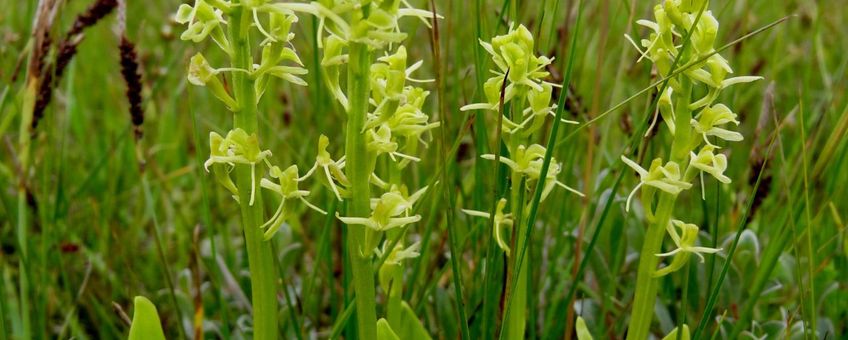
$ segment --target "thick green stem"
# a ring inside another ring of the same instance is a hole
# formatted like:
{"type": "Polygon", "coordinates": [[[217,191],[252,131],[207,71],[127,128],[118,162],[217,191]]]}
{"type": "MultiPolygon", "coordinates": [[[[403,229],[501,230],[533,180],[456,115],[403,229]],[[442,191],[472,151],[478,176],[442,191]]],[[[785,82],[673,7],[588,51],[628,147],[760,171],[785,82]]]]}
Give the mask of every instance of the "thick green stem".
{"type": "Polygon", "coordinates": [[[508,311],[506,322],[505,339],[523,339],[525,334],[526,324],[527,291],[528,269],[528,256],[523,257],[522,262],[519,266],[517,262],[520,250],[524,248],[524,244],[526,241],[526,223],[524,216],[525,181],[520,173],[513,173],[512,176],[511,210],[515,219],[515,229],[516,240],[511,253],[512,261],[510,271],[511,274],[508,282],[515,282],[515,286],[510,288],[512,291],[509,298],[509,306],[505,313],[508,311]],[[520,268],[519,272],[515,272],[515,268],[520,268]],[[513,280],[513,276],[518,278],[513,280]]]}
{"type": "MultiPolygon", "coordinates": [[[[250,165],[237,165],[235,170],[242,218],[242,224],[246,243],[251,281],[254,339],[276,339],[278,332],[278,309],[275,282],[277,277],[272,250],[269,242],[265,242],[260,227],[263,222],[263,207],[259,181],[262,177],[262,166],[256,166],[253,174],[250,165]],[[255,190],[255,200],[251,206],[250,202],[251,192],[255,190]]],[[[252,79],[244,73],[237,72],[233,74],[233,87],[236,100],[241,108],[235,115],[234,124],[236,128],[240,128],[249,134],[258,134],[258,126],[256,96],[252,79]]],[[[243,69],[253,69],[253,60],[248,29],[248,26],[242,23],[249,18],[249,13],[237,9],[233,14],[231,29],[231,40],[234,44],[233,67],[243,69]]]]}
{"type": "MultiPolygon", "coordinates": [[[[511,267],[508,282],[515,282],[515,287],[508,287],[509,292],[509,307],[504,311],[506,327],[505,331],[506,339],[524,339],[526,324],[527,292],[528,269],[528,256],[523,257],[520,266],[517,261],[526,241],[526,222],[524,218],[525,197],[526,187],[525,179],[521,173],[513,172],[511,176],[511,210],[515,221],[514,228],[515,242],[511,254],[511,267]],[[520,268],[519,272],[515,272],[516,268],[520,268]]],[[[531,137],[522,133],[516,133],[508,140],[509,144],[510,156],[517,157],[519,146],[527,146],[531,137]]],[[[510,116],[515,120],[520,120],[524,108],[525,98],[522,94],[511,103],[510,116]]]]}
{"type": "MultiPolygon", "coordinates": [[[[665,234],[665,230],[671,219],[677,195],[660,192],[659,201],[653,223],[648,228],[640,255],[633,307],[629,324],[627,339],[647,339],[654,313],[653,309],[657,293],[657,280],[654,276],[659,259],[655,254],[659,253],[665,234]]],[[[670,161],[682,165],[688,164],[688,159],[691,148],[692,128],[690,122],[692,115],[688,107],[692,90],[692,82],[684,77],[681,81],[681,92],[677,100],[675,110],[675,121],[676,129],[671,150],[670,161]]],[[[651,202],[642,202],[646,209],[650,209],[651,202]]]]}
{"type": "Polygon", "coordinates": [[[642,340],[647,338],[650,328],[654,312],[654,305],[657,293],[657,283],[658,279],[653,276],[657,266],[659,259],[655,254],[659,254],[666,228],[670,220],[676,196],[665,193],[661,193],[655,221],[648,228],[640,255],[634,301],[627,335],[627,339],[635,339],[642,340]]]}
{"type": "MultiPolygon", "coordinates": [[[[373,165],[368,153],[365,137],[362,132],[368,108],[369,90],[369,76],[371,61],[371,54],[366,46],[361,43],[352,42],[349,48],[348,85],[349,109],[347,113],[346,142],[346,173],[351,183],[351,199],[348,206],[348,216],[367,217],[370,213],[370,185],[369,181],[373,165]]],[[[376,339],[376,311],[374,275],[370,259],[371,249],[363,249],[368,231],[364,226],[348,225],[347,243],[354,284],[359,339],[376,339]]]]}

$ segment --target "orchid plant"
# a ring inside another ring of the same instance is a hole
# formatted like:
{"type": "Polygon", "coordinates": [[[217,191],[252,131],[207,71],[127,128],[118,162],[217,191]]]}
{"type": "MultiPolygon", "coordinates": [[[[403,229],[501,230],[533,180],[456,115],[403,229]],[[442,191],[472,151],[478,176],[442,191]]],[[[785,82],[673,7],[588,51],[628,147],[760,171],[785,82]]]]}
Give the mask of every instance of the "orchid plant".
{"type": "MultiPolygon", "coordinates": [[[[512,249],[521,249],[526,241],[524,231],[512,232],[513,225],[525,226],[528,209],[531,203],[525,200],[534,189],[539,181],[543,181],[541,200],[547,198],[553,189],[559,186],[579,196],[584,196],[577,190],[569,187],[557,179],[563,167],[555,158],[543,179],[541,173],[547,147],[537,143],[543,137],[540,133],[548,117],[554,115],[556,104],[552,103],[553,88],[559,86],[545,80],[549,75],[546,68],[554,59],[536,55],[533,36],[524,25],[511,25],[507,33],[493,38],[490,42],[479,41],[483,48],[489,53],[496,68],[492,71],[493,75],[484,84],[486,102],[464,105],[461,110],[482,110],[501,114],[503,138],[508,155],[484,154],[480,156],[483,160],[497,161],[507,166],[510,170],[511,193],[509,198],[500,198],[493,213],[470,210],[463,210],[467,215],[492,219],[493,235],[498,246],[509,257],[512,249]],[[510,114],[499,112],[501,107],[510,108],[510,114]],[[504,212],[509,202],[509,213],[504,212]],[[513,239],[509,235],[518,235],[513,239]]],[[[514,290],[510,303],[510,313],[505,313],[506,321],[505,336],[510,339],[524,338],[526,324],[527,290],[527,269],[525,257],[520,265],[515,258],[510,264],[508,272],[518,277],[516,287],[506,288],[514,290]],[[517,274],[515,268],[521,268],[517,274]]],[[[563,120],[564,123],[577,124],[573,121],[563,120]]]]}
{"type": "Polygon", "coordinates": [[[722,250],[697,245],[699,226],[673,219],[675,202],[679,194],[691,188],[695,175],[700,177],[703,199],[704,173],[727,185],[732,180],[723,173],[727,167],[727,156],[718,152],[719,148],[713,138],[729,142],[742,141],[742,134],[728,129],[728,125],[740,125],[736,115],[727,105],[717,102],[722,91],[733,85],[755,81],[762,78],[753,76],[728,77],[733,71],[726,59],[716,52],[715,45],[719,23],[708,8],[708,0],[666,0],[654,7],[655,21],[641,20],[636,22],[652,31],[649,36],[638,43],[626,36],[640,54],[639,60],[649,59],[660,75],[670,75],[675,61],[686,69],[669,79],[668,87],[659,87],[658,110],[673,139],[668,160],[655,158],[647,170],[634,161],[622,155],[621,160],[639,174],[640,180],[626,200],[625,209],[629,212],[635,192],[641,189],[640,201],[650,226],[646,234],[640,258],[636,290],[627,339],[643,339],[648,336],[657,289],[657,278],[670,274],[682,268],[693,253],[703,261],[703,254],[714,254],[722,250]],[[672,239],[675,249],[662,254],[660,250],[666,234],[672,239]],[[657,268],[659,258],[670,257],[672,261],[663,267],[657,268]],[[695,98],[695,93],[704,93],[703,97],[695,98]]]}
{"type": "Polygon", "coordinates": [[[421,216],[412,213],[413,206],[426,191],[426,187],[409,194],[402,175],[409,164],[422,161],[418,155],[421,145],[427,145],[425,135],[439,126],[422,110],[429,92],[413,84],[430,82],[411,76],[424,62],[407,63],[408,55],[403,43],[407,35],[400,29],[399,20],[408,17],[416,18],[426,24],[439,17],[431,12],[414,8],[404,0],[324,0],[306,3],[247,0],[229,2],[222,0],[197,0],[194,6],[182,5],[177,14],[177,21],[189,25],[182,39],[200,42],[208,37],[233,60],[232,67],[213,68],[200,53],[191,60],[188,78],[192,84],[206,87],[236,115],[237,127],[224,138],[214,132],[210,139],[212,154],[206,165],[212,169],[218,182],[228,189],[244,209],[261,209],[254,205],[261,200],[257,187],[276,194],[280,202],[272,217],[264,223],[245,223],[245,229],[263,229],[264,240],[270,239],[290,215],[290,205],[299,201],[318,213],[327,213],[308,201],[309,191],[299,189],[299,183],[313,176],[328,188],[338,201],[348,201],[348,210],[336,217],[350,228],[347,242],[355,287],[359,338],[374,339],[379,331],[393,333],[405,327],[400,324],[402,275],[402,260],[417,256],[417,244],[404,248],[402,241],[389,249],[388,236],[396,236],[407,226],[420,220],[421,216]],[[318,20],[318,29],[322,76],[331,94],[348,115],[344,155],[336,159],[328,150],[332,142],[322,134],[318,139],[318,149],[314,164],[301,176],[295,164],[283,170],[270,162],[271,152],[260,148],[256,131],[255,107],[271,79],[278,78],[296,85],[308,86],[302,78],[307,72],[292,45],[291,26],[299,20],[295,13],[315,16],[318,20]],[[371,263],[375,255],[388,257],[380,271],[393,273],[381,276],[380,284],[391,298],[387,302],[387,320],[376,320],[374,272],[371,263]],[[260,37],[260,63],[254,64],[248,39],[251,30],[260,37]],[[234,167],[247,166],[245,180],[234,184],[228,175],[234,167]],[[219,77],[230,74],[237,94],[231,94],[219,77]],[[247,127],[240,125],[243,110],[252,112],[247,127]],[[341,83],[342,71],[347,71],[347,86],[341,83]],[[372,198],[372,188],[383,192],[376,198],[372,198]],[[271,178],[261,178],[266,170],[271,178]]]}

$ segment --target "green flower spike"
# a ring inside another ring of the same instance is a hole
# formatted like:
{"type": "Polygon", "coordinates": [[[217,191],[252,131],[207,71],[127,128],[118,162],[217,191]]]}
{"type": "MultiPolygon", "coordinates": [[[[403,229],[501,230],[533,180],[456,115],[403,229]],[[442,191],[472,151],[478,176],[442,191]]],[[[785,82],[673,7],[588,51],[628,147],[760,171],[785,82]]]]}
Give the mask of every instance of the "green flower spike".
{"type": "MultiPolygon", "coordinates": [[[[511,213],[504,214],[503,210],[505,209],[507,202],[506,198],[501,198],[498,203],[495,210],[493,234],[497,244],[505,253],[508,257],[510,254],[510,250],[509,246],[502,235],[507,234],[508,236],[514,223],[511,213]]],[[[491,219],[491,214],[486,212],[464,209],[461,210],[468,215],[478,217],[482,217],[487,219],[491,219]]]]}
{"type": "MultiPolygon", "coordinates": [[[[492,57],[499,70],[495,72],[501,83],[508,70],[508,78],[512,85],[525,86],[542,92],[541,82],[550,74],[543,69],[554,60],[543,56],[534,56],[534,42],[532,34],[524,25],[511,26],[509,32],[504,35],[498,36],[492,39],[492,44],[480,41],[482,46],[492,57]]],[[[506,92],[517,91],[513,87],[506,92]]]]}
{"type": "Polygon", "coordinates": [[[705,172],[710,174],[721,182],[726,184],[731,183],[731,179],[723,174],[727,167],[727,157],[723,154],[714,155],[715,146],[707,145],[701,149],[697,155],[693,152],[691,152],[690,165],[699,171],[702,193],[702,199],[705,199],[703,173],[705,172]]]}
{"type": "MultiPolygon", "coordinates": [[[[481,46],[490,54],[497,69],[491,71],[496,75],[488,79],[484,84],[484,91],[486,102],[469,104],[461,107],[460,111],[479,110],[500,111],[502,91],[504,105],[514,98],[525,99],[529,102],[529,107],[522,108],[521,117],[506,118],[502,117],[502,130],[509,135],[520,134],[527,137],[544,126],[545,118],[549,115],[555,115],[556,104],[551,105],[552,88],[560,86],[544,81],[550,74],[544,69],[554,60],[543,56],[535,56],[534,51],[534,43],[532,35],[523,25],[511,26],[507,34],[494,37],[490,43],[480,41],[481,46]],[[508,82],[503,90],[505,78],[508,82]]],[[[578,123],[563,118],[562,122],[570,124],[578,123]]]]}
{"type": "Polygon", "coordinates": [[[197,86],[208,87],[214,96],[228,106],[229,110],[234,112],[239,110],[239,106],[235,99],[231,96],[224,86],[222,82],[218,77],[219,73],[227,71],[238,72],[247,72],[247,70],[232,68],[222,68],[216,69],[212,67],[201,53],[197,53],[191,59],[189,66],[188,74],[187,78],[189,82],[197,86]]]}
{"type": "Polygon", "coordinates": [[[699,257],[701,264],[706,260],[702,254],[712,254],[721,251],[722,249],[695,246],[698,237],[699,229],[696,225],[687,223],[677,220],[672,220],[667,227],[667,231],[675,244],[677,248],[667,253],[656,254],[656,256],[663,257],[675,256],[671,263],[655,272],[653,277],[660,277],[673,272],[681,268],[689,258],[690,254],[694,254],[699,257]],[[679,235],[676,228],[679,228],[681,233],[679,235]]]}
{"type": "MultiPolygon", "coordinates": [[[[514,156],[514,160],[503,156],[499,157],[500,162],[510,167],[513,172],[521,174],[525,176],[530,180],[537,180],[540,178],[546,150],[546,148],[538,144],[532,144],[529,148],[522,145],[518,146],[514,156]]],[[[543,198],[548,195],[556,184],[567,190],[579,196],[584,197],[582,193],[573,188],[569,187],[563,183],[558,181],[556,177],[561,170],[561,166],[552,157],[551,162],[552,166],[547,173],[545,186],[542,194],[543,198]]],[[[480,157],[489,160],[495,160],[495,154],[485,154],[480,157]]],[[[527,183],[528,187],[531,184],[527,183]]]]}
{"type": "Polygon", "coordinates": [[[631,201],[633,196],[639,188],[645,185],[658,189],[673,195],[677,195],[682,191],[691,188],[691,184],[681,180],[681,176],[680,169],[677,163],[671,162],[667,162],[663,167],[661,158],[657,158],[652,161],[649,171],[643,168],[635,162],[622,155],[620,159],[640,175],[640,182],[631,192],[628,196],[626,203],[626,211],[629,211],[631,201]]]}
{"type": "Polygon", "coordinates": [[[713,106],[707,107],[700,112],[695,118],[690,121],[694,128],[695,132],[702,135],[705,142],[709,145],[714,145],[710,143],[708,136],[714,136],[727,141],[743,141],[743,136],[739,132],[727,130],[718,126],[732,123],[738,126],[741,123],[736,119],[737,115],[731,111],[728,107],[722,104],[718,104],[713,106]]]}
{"type": "Polygon", "coordinates": [[[249,204],[253,205],[255,197],[256,170],[255,169],[256,164],[265,161],[268,165],[267,157],[272,156],[269,150],[262,150],[259,148],[258,141],[256,134],[248,135],[243,129],[237,128],[230,131],[225,138],[221,138],[221,136],[214,132],[210,132],[210,140],[216,139],[217,149],[210,150],[210,157],[204,164],[205,169],[209,172],[209,166],[218,163],[228,164],[232,166],[236,164],[243,164],[250,165],[252,182],[251,193],[249,204]]]}
{"type": "Polygon", "coordinates": [[[277,166],[271,167],[269,174],[272,178],[277,179],[279,183],[275,183],[270,180],[263,178],[260,183],[261,187],[274,192],[280,195],[281,201],[274,215],[264,224],[259,228],[264,229],[270,226],[264,234],[265,241],[269,239],[275,234],[282,224],[287,216],[284,206],[287,200],[299,199],[308,207],[322,214],[327,215],[325,211],[312,204],[305,199],[311,192],[298,189],[298,183],[306,178],[298,178],[298,168],[295,164],[283,171],[277,166]]]}
{"type": "MultiPolygon", "coordinates": [[[[360,22],[360,26],[354,27],[352,34],[353,41],[361,42],[378,49],[383,47],[388,44],[401,43],[408,35],[400,31],[398,21],[404,17],[418,17],[427,27],[431,27],[429,22],[434,16],[433,12],[414,8],[405,0],[379,0],[373,2],[371,8],[371,12],[368,16],[367,20],[360,22]],[[401,8],[401,4],[407,7],[401,8]]],[[[441,16],[436,15],[436,17],[441,19],[441,16]]]]}
{"type": "Polygon", "coordinates": [[[227,24],[222,15],[222,9],[229,10],[229,4],[222,1],[212,1],[215,7],[204,0],[195,0],[194,6],[184,4],[180,6],[175,16],[175,21],[180,24],[188,24],[187,29],[182,34],[180,38],[183,40],[190,40],[196,43],[203,41],[206,37],[211,35],[213,40],[220,48],[228,53],[232,52],[228,41],[221,26],[227,24]]]}
{"type": "MultiPolygon", "coordinates": [[[[404,17],[417,17],[429,27],[429,22],[434,16],[432,12],[413,8],[406,0],[361,1],[337,0],[322,0],[309,3],[276,3],[259,6],[259,11],[271,11],[280,12],[291,11],[308,13],[315,16],[319,19],[318,32],[332,36],[336,36],[346,41],[353,41],[366,44],[376,49],[381,49],[386,45],[403,41],[407,35],[399,30],[398,20],[404,17]],[[356,27],[352,27],[344,20],[343,16],[351,15],[370,2],[370,12],[367,19],[361,21],[356,27]]],[[[438,14],[434,17],[442,19],[438,14]]]]}
{"type": "Polygon", "coordinates": [[[326,150],[329,145],[329,139],[323,134],[319,136],[318,149],[318,153],[313,167],[305,174],[303,178],[310,177],[317,168],[322,168],[325,177],[321,177],[322,182],[330,187],[340,202],[343,196],[347,196],[347,192],[346,187],[350,186],[350,183],[342,170],[344,167],[344,156],[338,160],[333,160],[329,152],[326,150]],[[337,186],[336,182],[340,183],[337,186]],[[339,185],[343,187],[341,189],[339,185]]]}

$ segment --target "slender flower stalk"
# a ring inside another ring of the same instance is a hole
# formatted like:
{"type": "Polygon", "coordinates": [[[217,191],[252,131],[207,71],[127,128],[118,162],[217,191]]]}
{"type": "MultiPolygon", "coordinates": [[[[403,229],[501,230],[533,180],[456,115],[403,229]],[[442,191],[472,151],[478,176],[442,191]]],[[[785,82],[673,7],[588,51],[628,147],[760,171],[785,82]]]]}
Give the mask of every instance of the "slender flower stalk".
{"type": "Polygon", "coordinates": [[[668,82],[668,87],[660,88],[662,92],[658,101],[658,109],[673,138],[667,162],[658,157],[652,161],[649,169],[642,168],[638,163],[623,156],[621,160],[639,174],[640,181],[628,196],[625,207],[628,212],[636,191],[641,191],[640,200],[649,224],[642,247],[638,268],[636,288],[627,339],[646,339],[650,331],[659,278],[683,268],[693,253],[703,261],[703,254],[713,254],[721,250],[696,245],[699,233],[698,226],[674,219],[675,204],[679,194],[691,188],[695,176],[699,175],[703,193],[704,172],[726,184],[732,181],[723,173],[727,166],[726,155],[716,153],[718,148],[710,139],[715,138],[731,141],[741,141],[744,137],[738,132],[728,130],[725,126],[730,123],[739,124],[735,114],[725,104],[715,103],[722,90],[732,85],[754,81],[762,78],[749,76],[726,78],[733,71],[721,54],[713,54],[719,24],[708,9],[708,0],[685,1],[669,0],[653,7],[656,22],[640,19],[637,23],[650,29],[652,33],[638,44],[627,35],[628,40],[636,47],[643,59],[651,59],[659,74],[670,74],[672,65],[678,59],[680,65],[693,65],[668,82]],[[661,248],[666,235],[672,239],[675,249],[662,254],[661,248]],[[670,257],[672,261],[657,269],[661,258],[670,257]],[[711,55],[704,63],[693,62],[707,55],[711,55]],[[695,93],[706,93],[702,98],[694,98],[695,93]],[[655,198],[658,204],[652,208],[655,198]]]}
{"type": "MultiPolygon", "coordinates": [[[[337,218],[348,227],[347,246],[354,286],[358,334],[360,339],[374,339],[385,333],[393,334],[405,328],[400,322],[402,275],[399,259],[383,262],[380,284],[388,294],[387,319],[377,320],[373,258],[375,254],[393,256],[402,248],[386,249],[385,240],[381,251],[378,245],[385,236],[396,237],[407,226],[420,220],[420,216],[410,214],[412,206],[426,188],[407,196],[401,173],[412,162],[421,161],[415,154],[424,141],[420,136],[440,124],[429,122],[429,117],[421,111],[427,92],[406,82],[427,82],[410,77],[422,62],[407,67],[406,49],[401,45],[406,36],[397,22],[404,17],[417,17],[425,23],[434,16],[431,12],[412,8],[404,0],[326,0],[309,3],[274,3],[260,6],[260,10],[283,13],[294,12],[306,13],[318,17],[319,45],[322,50],[323,77],[329,91],[346,112],[345,155],[335,161],[326,150],[330,142],[323,135],[319,140],[319,154],[310,173],[320,172],[320,180],[328,186],[339,200],[348,199],[348,210],[337,218]],[[346,70],[347,85],[343,88],[340,77],[346,70]],[[384,192],[376,199],[372,193],[374,188],[384,192]]],[[[418,252],[407,249],[402,258],[414,257],[418,252]]]]}
{"type": "Polygon", "coordinates": [[[267,242],[284,222],[286,216],[285,201],[297,198],[319,212],[324,212],[304,199],[310,192],[297,189],[298,176],[296,165],[284,172],[270,162],[271,152],[260,147],[257,103],[264,93],[269,79],[275,77],[297,85],[307,85],[299,76],[307,73],[289,42],[294,37],[289,28],[298,20],[292,11],[263,11],[264,1],[248,1],[196,0],[193,6],[182,4],[176,14],[176,21],[188,26],[180,38],[200,43],[208,38],[230,58],[230,67],[214,69],[200,52],[192,57],[187,78],[194,85],[205,87],[234,114],[234,128],[223,137],[214,131],[210,135],[210,158],[204,165],[207,171],[212,171],[217,182],[229,191],[241,209],[241,216],[251,276],[254,339],[276,339],[278,334],[278,306],[276,290],[277,275],[271,245],[267,242]],[[262,188],[277,194],[281,202],[270,220],[265,221],[264,216],[262,188]],[[254,47],[250,38],[254,29],[266,38],[259,45],[262,51],[259,64],[255,64],[254,47]],[[233,90],[226,89],[221,77],[228,77],[233,90]],[[276,183],[263,178],[267,168],[276,183]],[[231,171],[235,173],[235,182],[230,176],[231,171]],[[267,19],[263,25],[260,15],[267,19]],[[294,66],[280,65],[293,62],[294,66]]]}
{"type": "MultiPolygon", "coordinates": [[[[554,84],[543,80],[550,75],[545,69],[554,59],[535,55],[533,35],[522,25],[511,25],[508,34],[494,37],[490,42],[479,42],[491,56],[496,69],[491,71],[495,75],[488,79],[484,86],[487,102],[464,105],[461,110],[483,110],[497,112],[501,106],[511,108],[509,116],[502,114],[498,119],[502,121],[503,141],[507,148],[508,155],[485,154],[480,156],[484,160],[498,161],[508,166],[511,172],[509,198],[500,197],[493,215],[487,212],[463,210],[467,215],[493,219],[492,235],[505,255],[511,258],[507,270],[508,282],[516,282],[514,287],[506,287],[507,292],[511,291],[508,309],[504,309],[505,339],[524,339],[527,319],[527,286],[529,278],[528,257],[523,257],[521,265],[511,253],[511,249],[524,249],[526,230],[512,230],[513,225],[526,228],[528,204],[525,200],[539,182],[543,180],[541,199],[546,198],[557,185],[582,197],[580,192],[563,184],[557,178],[562,169],[555,159],[543,179],[541,175],[546,151],[545,147],[533,142],[540,138],[539,134],[548,117],[553,115],[557,105],[551,103],[554,84]],[[508,204],[510,213],[505,213],[508,204]],[[517,235],[514,239],[508,235],[517,235]]],[[[564,119],[564,123],[576,123],[564,119]]]]}

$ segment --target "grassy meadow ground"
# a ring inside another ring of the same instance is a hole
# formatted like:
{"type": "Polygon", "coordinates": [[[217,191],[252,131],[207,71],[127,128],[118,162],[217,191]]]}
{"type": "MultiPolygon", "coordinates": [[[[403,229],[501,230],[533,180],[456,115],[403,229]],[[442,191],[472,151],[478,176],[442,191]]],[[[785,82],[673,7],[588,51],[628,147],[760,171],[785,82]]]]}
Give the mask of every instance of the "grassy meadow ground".
{"type": "MultiPolygon", "coordinates": [[[[20,128],[27,97],[27,65],[33,46],[32,29],[38,1],[0,0],[0,325],[0,340],[31,338],[113,339],[126,337],[136,295],[146,296],[157,306],[167,338],[251,338],[251,285],[239,206],[202,166],[209,156],[208,132],[227,133],[233,116],[207,89],[191,85],[186,79],[188,60],[199,50],[214,64],[225,65],[225,55],[211,49],[212,41],[194,45],[179,38],[185,28],[172,19],[181,0],[127,1],[126,36],[135,43],[142,76],[143,137],[136,141],[121,72],[118,21],[114,12],[85,31],[76,55],[67,66],[32,137],[25,168],[21,167],[22,142],[29,130],[20,128]]],[[[420,256],[403,264],[403,296],[433,339],[490,338],[500,334],[507,259],[495,244],[488,220],[463,214],[459,208],[490,211],[501,179],[496,164],[478,157],[492,151],[498,129],[496,113],[458,110],[465,104],[480,102],[491,61],[476,42],[506,33],[510,22],[523,23],[536,37],[536,53],[554,57],[549,82],[562,83],[572,51],[573,70],[563,117],[580,123],[560,126],[552,156],[563,165],[558,180],[585,193],[583,198],[557,188],[540,205],[526,254],[529,268],[526,338],[576,338],[574,322],[579,314],[596,339],[621,338],[627,333],[646,221],[641,205],[625,212],[625,199],[640,178],[619,159],[623,155],[642,162],[666,154],[671,138],[662,124],[642,138],[654,111],[651,62],[643,59],[623,36],[646,37],[648,30],[634,22],[652,18],[654,1],[616,0],[409,0],[416,8],[434,9],[443,16],[434,32],[417,19],[402,19],[410,61],[425,61],[415,77],[437,79],[420,85],[431,92],[423,110],[440,123],[419,162],[402,179],[412,189],[431,186],[415,210],[422,220],[406,227],[405,240],[421,242],[420,256]]],[[[786,20],[730,46],[723,53],[738,75],[759,75],[765,79],[723,92],[721,99],[737,113],[744,141],[723,145],[731,185],[709,178],[678,198],[676,216],[701,226],[700,244],[724,249],[701,264],[695,257],[682,269],[660,279],[651,333],[659,339],[683,322],[705,339],[730,337],[843,339],[848,336],[848,101],[848,2],[838,1],[784,0],[758,1],[711,1],[710,8],[720,23],[718,47],[788,16],[786,20]]],[[[347,228],[331,213],[345,208],[327,188],[314,181],[300,185],[311,192],[308,200],[332,214],[325,216],[299,205],[270,242],[276,268],[280,338],[356,338],[351,277],[344,238],[347,228]]],[[[304,13],[293,27],[293,44],[307,70],[308,88],[273,81],[259,105],[259,136],[277,164],[297,164],[304,172],[313,164],[319,134],[329,136],[334,158],[344,153],[345,113],[323,85],[316,41],[317,21],[304,13]]],[[[50,31],[57,42],[92,0],[65,0],[50,31]]],[[[377,311],[382,311],[385,295],[377,289],[377,311]]],[[[276,201],[265,201],[265,215],[273,213],[276,201]]],[[[546,143],[551,125],[548,121],[540,143],[546,143]]]]}

